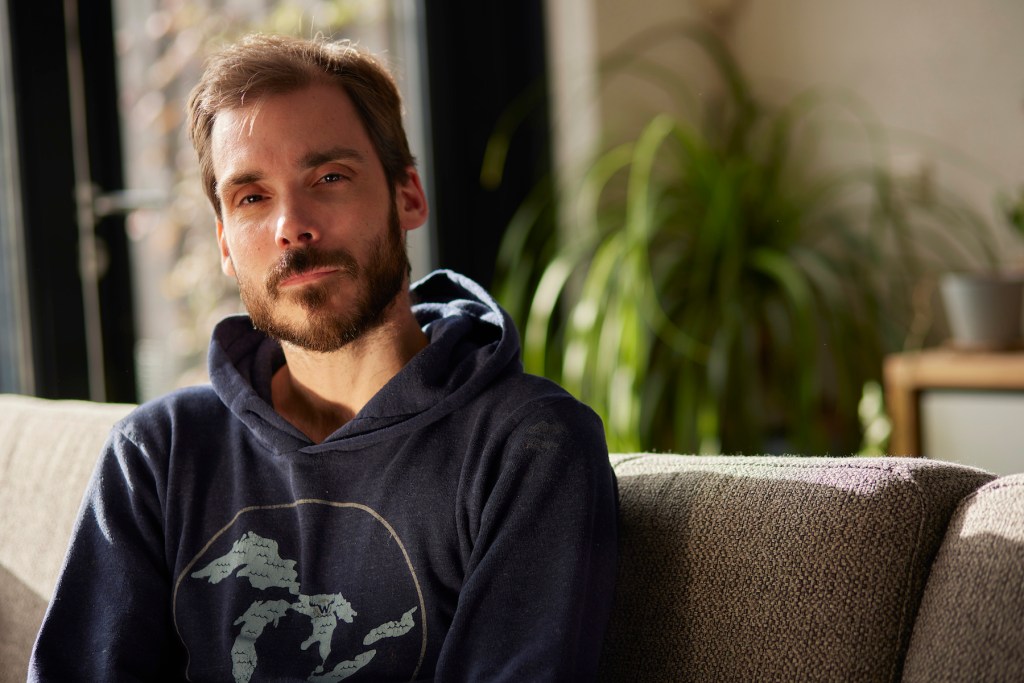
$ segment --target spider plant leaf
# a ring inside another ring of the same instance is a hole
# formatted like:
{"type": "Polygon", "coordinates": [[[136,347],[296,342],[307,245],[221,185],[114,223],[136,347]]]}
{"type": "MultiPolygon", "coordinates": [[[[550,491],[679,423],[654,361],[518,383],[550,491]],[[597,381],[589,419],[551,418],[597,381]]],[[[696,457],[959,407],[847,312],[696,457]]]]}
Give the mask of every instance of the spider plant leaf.
{"type": "Polygon", "coordinates": [[[815,345],[817,336],[815,330],[815,302],[812,290],[805,276],[786,255],[766,249],[758,249],[749,254],[750,266],[768,277],[777,283],[788,304],[792,317],[792,341],[796,358],[804,360],[794,367],[796,373],[795,382],[799,414],[805,421],[802,426],[809,428],[813,423],[816,362],[815,345]]]}
{"type": "Polygon", "coordinates": [[[548,346],[556,305],[567,282],[574,270],[578,257],[574,254],[566,254],[555,258],[544,270],[533,296],[524,333],[523,363],[527,371],[543,375],[547,372],[548,346]]]}

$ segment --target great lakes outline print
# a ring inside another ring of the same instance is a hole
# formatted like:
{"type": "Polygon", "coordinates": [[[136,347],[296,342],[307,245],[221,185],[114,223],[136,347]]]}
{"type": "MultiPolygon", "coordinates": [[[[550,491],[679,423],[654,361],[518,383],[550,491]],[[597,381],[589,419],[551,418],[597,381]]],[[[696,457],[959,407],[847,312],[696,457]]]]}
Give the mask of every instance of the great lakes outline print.
{"type": "MultiPolygon", "coordinates": [[[[348,658],[327,670],[327,663],[332,654],[332,637],[340,621],[352,625],[358,613],[350,601],[340,593],[308,595],[302,593],[296,569],[297,561],[280,557],[278,542],[248,530],[235,541],[230,551],[191,574],[191,578],[217,584],[233,575],[237,579],[246,579],[253,588],[263,591],[273,588],[285,588],[296,599],[256,600],[233,623],[240,627],[231,650],[233,679],[237,683],[248,683],[259,665],[256,647],[257,640],[266,637],[267,627],[276,627],[281,618],[291,612],[310,618],[310,635],[300,646],[303,651],[316,645],[321,662],[306,678],[313,683],[327,683],[344,680],[371,662],[377,649],[367,649],[353,655],[345,653],[348,658]]],[[[414,606],[403,614],[370,630],[361,641],[366,648],[385,638],[398,638],[410,632],[415,624],[413,616],[418,607],[414,606]]]]}

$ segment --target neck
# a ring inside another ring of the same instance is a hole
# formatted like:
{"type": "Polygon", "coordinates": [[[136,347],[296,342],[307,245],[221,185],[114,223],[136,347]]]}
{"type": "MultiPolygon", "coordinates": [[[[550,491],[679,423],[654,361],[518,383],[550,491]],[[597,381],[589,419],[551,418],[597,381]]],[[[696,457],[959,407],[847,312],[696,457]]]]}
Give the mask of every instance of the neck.
{"type": "Polygon", "coordinates": [[[271,387],[274,409],[316,443],[320,443],[355,416],[378,391],[408,363],[414,355],[427,345],[427,339],[412,314],[407,290],[393,300],[384,323],[338,350],[327,353],[312,352],[290,344],[282,344],[287,363],[274,374],[271,387]]]}

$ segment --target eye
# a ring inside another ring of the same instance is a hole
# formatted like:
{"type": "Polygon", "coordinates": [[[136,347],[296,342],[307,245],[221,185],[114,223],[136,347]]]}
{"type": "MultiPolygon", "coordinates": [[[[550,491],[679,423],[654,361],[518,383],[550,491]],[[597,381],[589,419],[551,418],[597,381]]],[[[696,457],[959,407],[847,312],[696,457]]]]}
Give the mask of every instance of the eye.
{"type": "Polygon", "coordinates": [[[239,204],[241,206],[254,204],[262,200],[264,196],[257,194],[249,194],[244,196],[240,199],[239,204]]]}
{"type": "Polygon", "coordinates": [[[335,172],[331,172],[324,175],[321,179],[321,183],[334,183],[342,181],[346,178],[343,174],[335,172]]]}

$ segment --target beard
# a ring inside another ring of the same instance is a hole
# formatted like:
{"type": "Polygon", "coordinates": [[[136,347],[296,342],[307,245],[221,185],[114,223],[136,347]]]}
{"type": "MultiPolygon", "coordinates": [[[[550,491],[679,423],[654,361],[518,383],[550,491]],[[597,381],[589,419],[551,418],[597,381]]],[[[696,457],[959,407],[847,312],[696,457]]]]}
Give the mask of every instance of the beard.
{"type": "Polygon", "coordinates": [[[274,338],[310,351],[324,353],[335,351],[358,339],[384,322],[386,311],[402,289],[410,269],[410,263],[402,239],[396,207],[393,200],[386,230],[372,245],[366,264],[361,264],[346,248],[327,251],[311,247],[288,248],[262,283],[237,278],[241,297],[254,326],[274,338]],[[280,283],[290,277],[322,267],[337,268],[338,273],[322,282],[301,286],[294,292],[281,292],[280,283]],[[346,310],[338,311],[329,304],[338,291],[334,276],[351,279],[356,289],[346,310]],[[290,321],[277,314],[279,302],[285,298],[291,299],[305,312],[306,318],[301,324],[290,321]]]}

